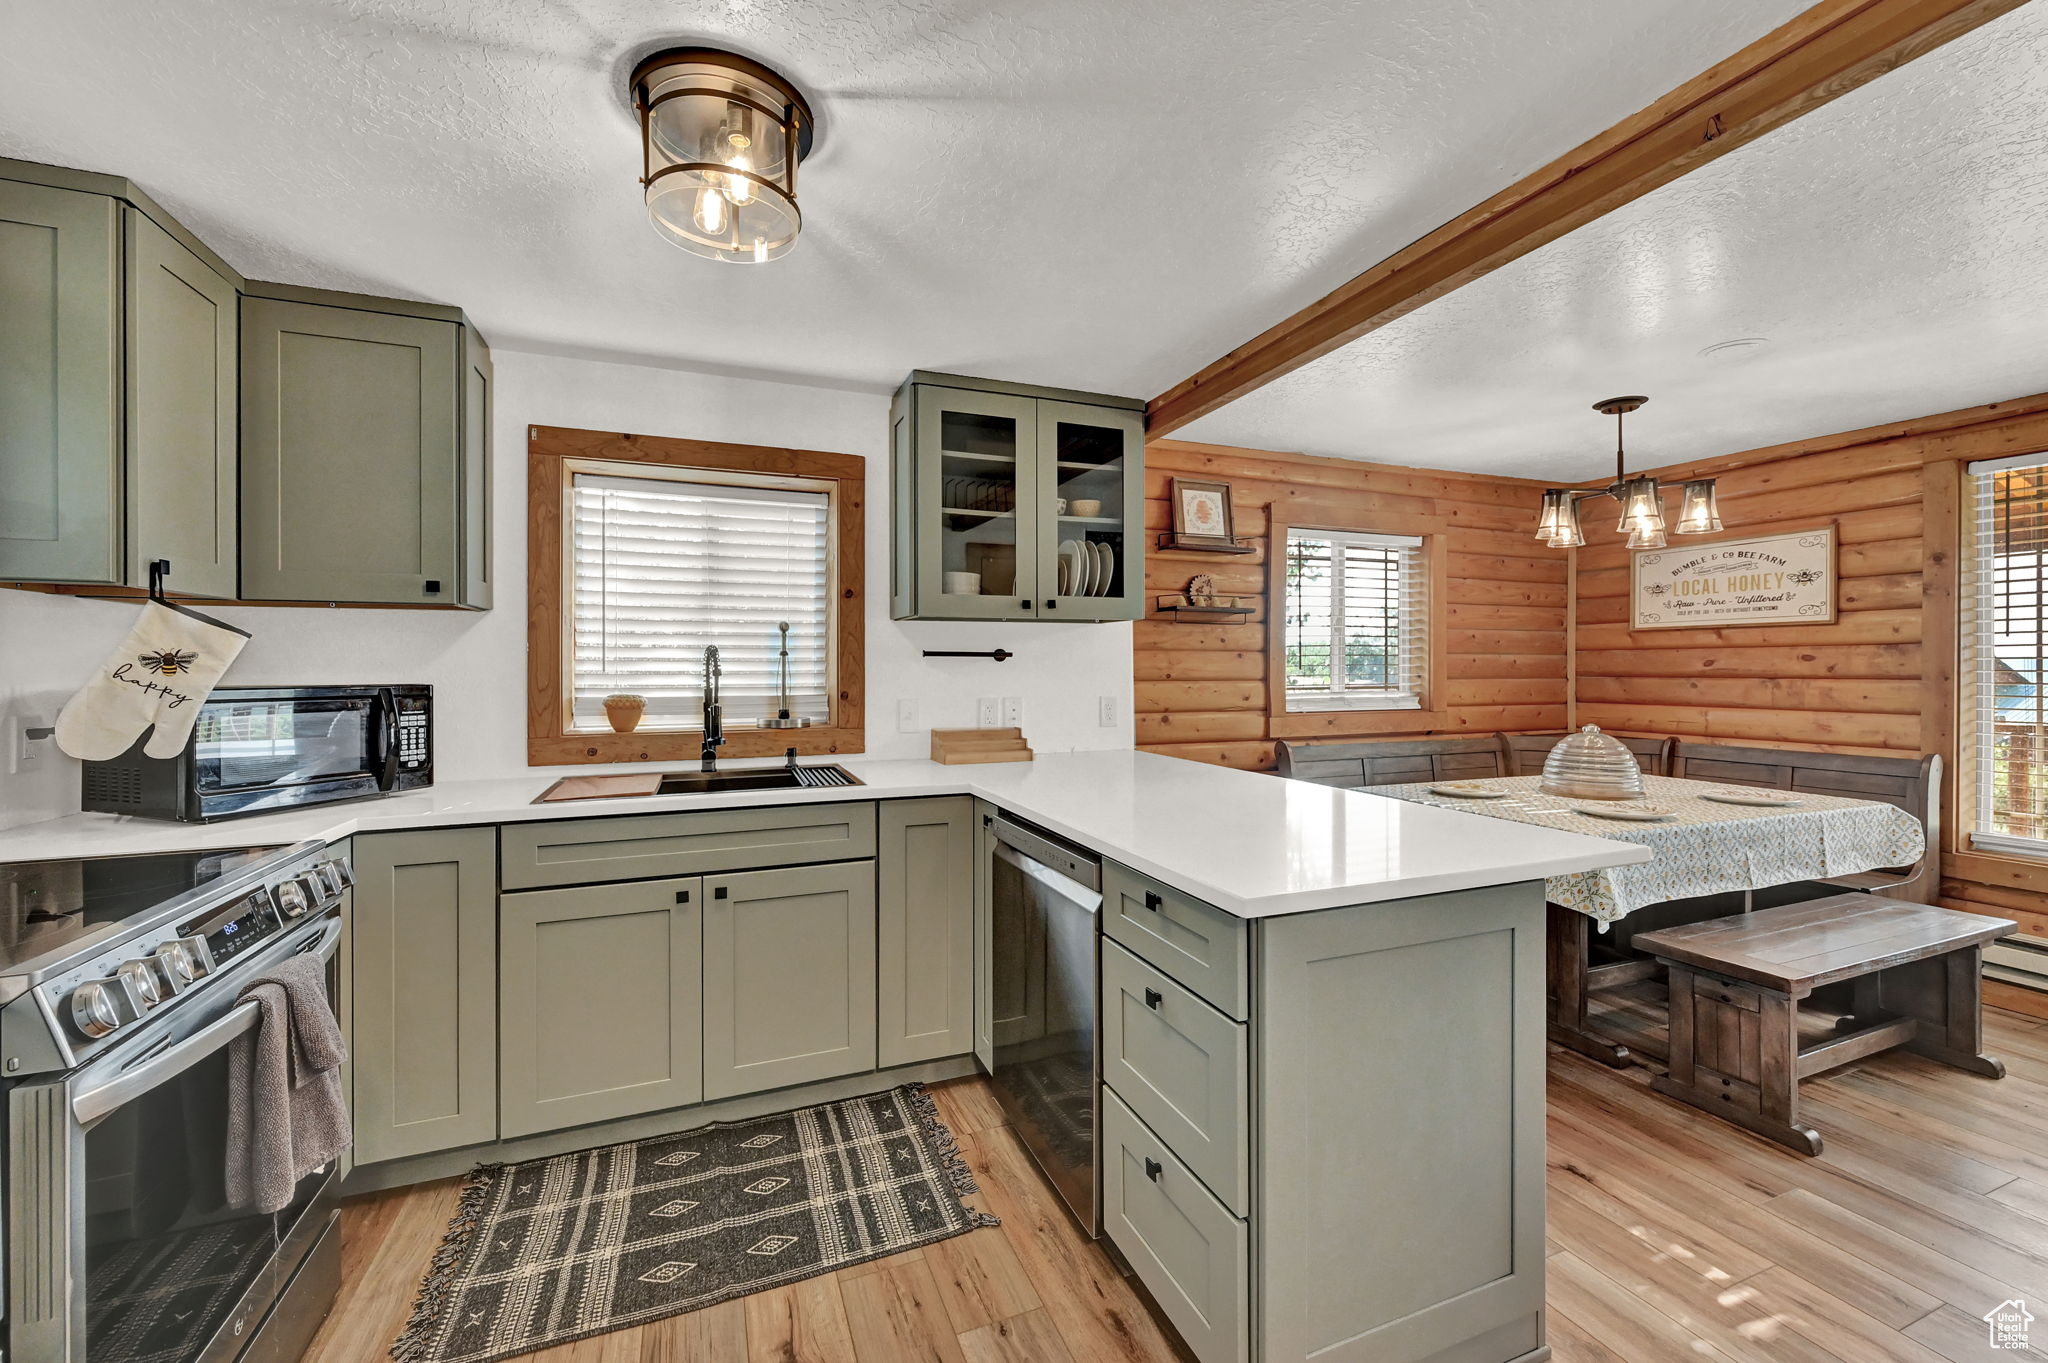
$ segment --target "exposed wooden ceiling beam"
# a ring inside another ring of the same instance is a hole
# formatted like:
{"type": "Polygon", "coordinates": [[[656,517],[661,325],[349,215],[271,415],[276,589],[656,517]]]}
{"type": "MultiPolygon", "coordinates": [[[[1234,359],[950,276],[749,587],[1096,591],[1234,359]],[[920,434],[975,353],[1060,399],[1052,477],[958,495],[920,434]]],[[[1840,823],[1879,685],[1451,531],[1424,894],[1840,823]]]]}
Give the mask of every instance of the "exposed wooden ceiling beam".
{"type": "Polygon", "coordinates": [[[2020,0],[1823,0],[1783,26],[1568,153],[1403,249],[1150,401],[1147,434],[1159,437],[1615,209],[2024,3],[2020,0]]]}

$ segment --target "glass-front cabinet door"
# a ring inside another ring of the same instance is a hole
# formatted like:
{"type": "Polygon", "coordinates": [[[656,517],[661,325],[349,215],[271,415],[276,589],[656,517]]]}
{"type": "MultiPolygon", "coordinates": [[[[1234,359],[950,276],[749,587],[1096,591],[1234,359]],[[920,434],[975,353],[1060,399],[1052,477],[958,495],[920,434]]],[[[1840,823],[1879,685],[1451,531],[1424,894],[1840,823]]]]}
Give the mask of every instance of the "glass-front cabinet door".
{"type": "Polygon", "coordinates": [[[918,614],[926,618],[975,619],[1038,618],[1042,505],[1036,468],[1040,444],[1039,403],[1031,397],[923,386],[916,389],[917,496],[914,540],[918,614]]]}
{"type": "Polygon", "coordinates": [[[1144,506],[1142,459],[1143,424],[1140,412],[1045,400],[1038,401],[1038,550],[1039,618],[1090,621],[1133,619],[1142,617],[1144,506]]]}

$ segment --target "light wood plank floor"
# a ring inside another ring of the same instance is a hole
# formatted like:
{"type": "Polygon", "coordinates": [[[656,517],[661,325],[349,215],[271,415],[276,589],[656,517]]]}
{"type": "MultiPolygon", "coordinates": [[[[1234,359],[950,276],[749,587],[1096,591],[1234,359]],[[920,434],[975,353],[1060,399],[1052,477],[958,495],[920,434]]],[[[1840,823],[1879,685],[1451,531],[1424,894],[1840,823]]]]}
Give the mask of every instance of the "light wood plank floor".
{"type": "MultiPolygon", "coordinates": [[[[1990,1050],[2008,1062],[2008,1079],[1992,1083],[1901,1054],[1881,1056],[1807,1084],[1803,1093],[1827,1150],[1808,1160],[1651,1093],[1643,1069],[1616,1072],[1562,1051],[1550,1056],[1549,1335],[1559,1363],[1967,1363],[2048,1362],[2048,1351],[1992,1351],[1980,1315],[2013,1296],[2035,1303],[2039,1344],[2048,1343],[2048,1022],[1989,1011],[1990,1050]]],[[[984,1189],[978,1201],[1005,1225],[681,1317],[532,1355],[549,1363],[1187,1363],[1096,1245],[1083,1241],[1040,1181],[980,1081],[964,1080],[934,1090],[984,1189]]],[[[456,1183],[445,1181],[354,1200],[345,1209],[344,1296],[308,1356],[308,1363],[369,1363],[383,1356],[407,1314],[418,1278],[451,1213],[456,1183]]]]}

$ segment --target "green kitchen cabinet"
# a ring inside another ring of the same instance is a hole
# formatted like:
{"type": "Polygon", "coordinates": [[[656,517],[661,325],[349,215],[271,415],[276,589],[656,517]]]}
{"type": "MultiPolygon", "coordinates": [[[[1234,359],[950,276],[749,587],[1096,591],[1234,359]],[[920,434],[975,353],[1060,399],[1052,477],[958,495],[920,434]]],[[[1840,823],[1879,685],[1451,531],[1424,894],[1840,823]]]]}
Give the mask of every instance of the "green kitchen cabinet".
{"type": "Polygon", "coordinates": [[[876,999],[875,862],[870,860],[801,867],[704,875],[704,1098],[714,1100],[872,1070],[876,1063],[876,999]]]}
{"type": "Polygon", "coordinates": [[[169,559],[174,591],[231,598],[237,590],[237,292],[242,280],[131,183],[114,177],[0,160],[0,414],[0,578],[24,582],[143,587],[152,561],[169,559]]]}
{"type": "Polygon", "coordinates": [[[696,876],[504,894],[500,900],[499,1040],[501,1051],[500,1134],[508,1138],[693,1104],[702,1098],[702,885],[696,876]]]}
{"type": "Polygon", "coordinates": [[[358,834],[353,840],[351,951],[355,1163],[361,1165],[491,1141],[498,1133],[498,1115],[496,831],[495,827],[358,834]]]}
{"type": "Polygon", "coordinates": [[[917,371],[899,389],[892,407],[892,616],[899,619],[1104,621],[1138,619],[1144,615],[1143,402],[1132,399],[917,371]]]}
{"type": "Polygon", "coordinates": [[[488,351],[458,308],[252,282],[242,304],[241,587],[247,600],[489,607],[491,575],[489,462],[491,375],[488,351]]]}
{"type": "Polygon", "coordinates": [[[881,801],[878,807],[878,1063],[885,1067],[964,1054],[972,1050],[974,996],[975,828],[971,796],[881,801]]]}

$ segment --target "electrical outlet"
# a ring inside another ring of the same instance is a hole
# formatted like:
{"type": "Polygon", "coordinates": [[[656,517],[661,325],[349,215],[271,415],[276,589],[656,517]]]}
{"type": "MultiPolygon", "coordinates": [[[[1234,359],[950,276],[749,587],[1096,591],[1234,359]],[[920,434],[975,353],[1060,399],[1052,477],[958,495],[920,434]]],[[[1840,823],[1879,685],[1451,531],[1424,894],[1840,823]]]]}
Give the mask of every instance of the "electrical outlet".
{"type": "Polygon", "coordinates": [[[1099,696],[1098,705],[1098,726],[1103,727],[1115,727],[1118,721],[1117,717],[1118,711],[1117,698],[1109,695],[1099,696]]]}
{"type": "Polygon", "coordinates": [[[48,722],[37,716],[17,716],[16,721],[13,769],[18,772],[34,769],[42,765],[43,755],[50,743],[48,722]]]}
{"type": "Polygon", "coordinates": [[[918,706],[915,699],[903,698],[898,700],[896,721],[897,731],[901,733],[914,733],[918,727],[918,706]]]}
{"type": "Polygon", "coordinates": [[[978,698],[977,703],[977,728],[994,728],[1000,725],[1001,704],[998,698],[978,698]]]}
{"type": "Polygon", "coordinates": [[[1022,723],[1021,697],[1004,697],[1002,701],[1002,724],[1009,727],[1020,727],[1022,723]]]}

